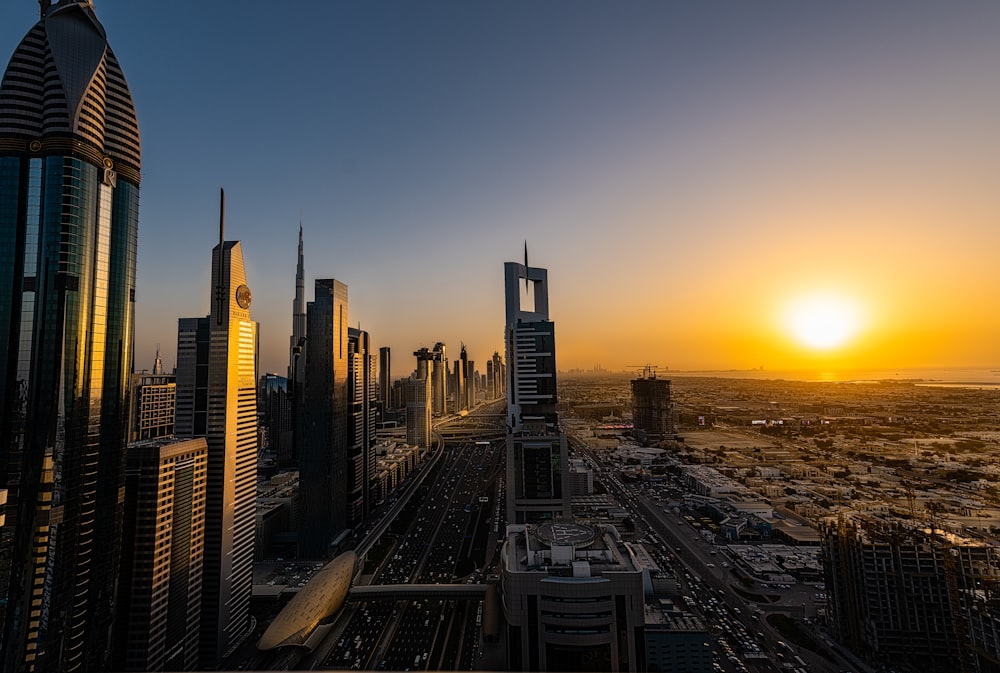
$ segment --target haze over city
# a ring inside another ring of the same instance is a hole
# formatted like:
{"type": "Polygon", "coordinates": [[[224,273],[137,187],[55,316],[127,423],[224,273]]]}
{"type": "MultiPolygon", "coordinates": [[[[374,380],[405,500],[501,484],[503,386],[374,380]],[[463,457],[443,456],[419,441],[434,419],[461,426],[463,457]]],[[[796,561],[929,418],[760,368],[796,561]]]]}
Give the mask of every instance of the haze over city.
{"type": "MultiPolygon", "coordinates": [[[[350,287],[350,321],[371,332],[374,343],[402,353],[438,342],[465,343],[478,360],[502,348],[501,261],[521,258],[526,239],[532,263],[551,269],[553,318],[560,324],[560,368],[623,368],[645,361],[676,369],[831,369],[996,366],[1000,316],[993,308],[1000,285],[995,266],[1000,99],[995,83],[1000,7],[994,3],[839,3],[835,5],[551,2],[459,3],[146,3],[100,0],[95,4],[131,84],[142,134],[143,166],[136,301],[136,369],[151,366],[158,342],[167,368],[173,365],[178,317],[207,314],[211,248],[218,236],[218,188],[228,192],[227,238],[242,241],[261,341],[259,370],[285,372],[298,226],[304,226],[307,289],[316,277],[335,277],[350,287]]],[[[0,5],[0,42],[11,52],[38,14],[35,2],[0,5]]]]}

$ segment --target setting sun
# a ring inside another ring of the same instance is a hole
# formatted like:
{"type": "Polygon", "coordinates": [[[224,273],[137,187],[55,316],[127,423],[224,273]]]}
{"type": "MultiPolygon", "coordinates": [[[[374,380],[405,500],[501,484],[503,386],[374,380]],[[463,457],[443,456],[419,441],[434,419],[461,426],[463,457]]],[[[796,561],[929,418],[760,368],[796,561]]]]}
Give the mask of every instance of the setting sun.
{"type": "Polygon", "coordinates": [[[848,298],[832,294],[811,294],[797,298],[788,306],[785,316],[785,323],[792,336],[803,345],[816,350],[827,350],[847,344],[861,329],[861,318],[859,306],[848,298]]]}

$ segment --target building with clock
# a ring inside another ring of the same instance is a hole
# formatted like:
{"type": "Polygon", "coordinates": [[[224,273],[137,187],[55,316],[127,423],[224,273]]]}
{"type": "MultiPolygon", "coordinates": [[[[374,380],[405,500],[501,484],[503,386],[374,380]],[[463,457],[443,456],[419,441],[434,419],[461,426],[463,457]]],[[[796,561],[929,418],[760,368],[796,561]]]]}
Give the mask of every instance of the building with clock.
{"type": "Polygon", "coordinates": [[[258,324],[250,319],[251,294],[246,277],[240,241],[225,241],[220,216],[220,241],[212,250],[211,313],[203,318],[183,318],[179,320],[177,359],[175,436],[180,438],[205,436],[208,448],[205,514],[205,547],[202,591],[199,668],[216,668],[227,653],[249,633],[254,547],[257,452],[257,378],[258,324]]]}

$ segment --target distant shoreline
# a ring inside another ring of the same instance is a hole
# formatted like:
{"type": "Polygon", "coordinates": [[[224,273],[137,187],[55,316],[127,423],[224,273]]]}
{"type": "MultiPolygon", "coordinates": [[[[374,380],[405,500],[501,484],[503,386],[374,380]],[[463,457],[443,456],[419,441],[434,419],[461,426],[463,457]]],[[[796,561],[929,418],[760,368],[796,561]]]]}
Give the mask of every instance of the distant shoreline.
{"type": "MultiPolygon", "coordinates": [[[[946,387],[969,387],[989,389],[1000,388],[1000,369],[991,366],[983,367],[901,369],[882,370],[868,369],[792,370],[739,369],[719,370],[669,370],[657,372],[657,377],[662,379],[695,377],[770,380],[781,380],[805,382],[867,383],[886,382],[911,383],[916,385],[946,387]]],[[[596,375],[623,375],[636,376],[640,372],[618,371],[591,372],[577,370],[559,373],[573,376],[596,375]]]]}

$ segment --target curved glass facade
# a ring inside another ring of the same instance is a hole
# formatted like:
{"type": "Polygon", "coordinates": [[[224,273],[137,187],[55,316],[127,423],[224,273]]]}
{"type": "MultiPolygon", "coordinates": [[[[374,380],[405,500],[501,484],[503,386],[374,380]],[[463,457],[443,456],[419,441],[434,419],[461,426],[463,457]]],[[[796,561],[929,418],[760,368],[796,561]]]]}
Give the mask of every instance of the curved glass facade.
{"type": "Polygon", "coordinates": [[[7,491],[6,515],[0,538],[0,669],[11,671],[66,671],[102,669],[109,653],[121,537],[123,472],[127,430],[127,388],[131,360],[138,214],[138,139],[131,100],[90,5],[64,3],[51,8],[15,51],[0,88],[0,354],[0,472],[0,488],[7,491]],[[116,114],[90,123],[105,122],[105,147],[77,128],[49,128],[60,109],[85,101],[95,109],[116,114]],[[114,80],[111,84],[74,89],[73,82],[94,82],[83,65],[114,80]],[[129,119],[119,118],[118,108],[128,108],[129,119]],[[104,99],[114,93],[114,105],[104,99]]]}

